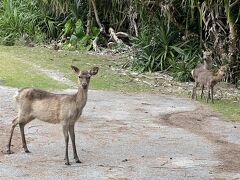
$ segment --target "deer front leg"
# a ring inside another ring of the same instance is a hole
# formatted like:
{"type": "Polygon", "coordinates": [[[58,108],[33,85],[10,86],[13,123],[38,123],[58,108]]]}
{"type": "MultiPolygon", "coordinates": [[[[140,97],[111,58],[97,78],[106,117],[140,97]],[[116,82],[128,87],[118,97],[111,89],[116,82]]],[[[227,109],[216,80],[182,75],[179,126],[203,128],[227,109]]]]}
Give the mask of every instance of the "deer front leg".
{"type": "Polygon", "coordinates": [[[197,100],[196,90],[198,85],[198,84],[196,81],[195,83],[192,90],[192,99],[194,99],[194,95],[197,100]]]}
{"type": "Polygon", "coordinates": [[[26,153],[30,153],[30,152],[27,147],[25,136],[24,129],[25,124],[21,123],[19,123],[20,130],[22,139],[22,143],[24,150],[26,153]]]}
{"type": "Polygon", "coordinates": [[[69,126],[69,131],[72,143],[74,158],[76,163],[81,163],[81,161],[80,161],[78,156],[77,153],[75,141],[75,135],[74,128],[74,124],[69,126]]]}
{"type": "Polygon", "coordinates": [[[7,152],[5,153],[10,154],[14,153],[11,151],[11,142],[13,134],[15,128],[18,123],[17,119],[18,120],[17,116],[12,122],[12,127],[11,128],[9,140],[8,139],[7,152]]]}
{"type": "Polygon", "coordinates": [[[195,86],[194,84],[192,91],[192,99],[194,99],[195,86]]]}
{"type": "Polygon", "coordinates": [[[203,98],[204,92],[204,85],[201,85],[201,100],[203,98]]]}
{"type": "Polygon", "coordinates": [[[214,103],[213,96],[213,86],[211,86],[211,97],[212,103],[214,103]]]}
{"type": "Polygon", "coordinates": [[[207,91],[208,93],[206,102],[208,103],[208,101],[210,97],[210,87],[208,85],[207,91]]]}
{"type": "Polygon", "coordinates": [[[65,162],[66,165],[70,165],[69,160],[68,153],[68,149],[69,135],[68,133],[69,127],[68,125],[63,125],[63,131],[65,142],[65,156],[64,160],[66,160],[66,164],[65,162]]]}

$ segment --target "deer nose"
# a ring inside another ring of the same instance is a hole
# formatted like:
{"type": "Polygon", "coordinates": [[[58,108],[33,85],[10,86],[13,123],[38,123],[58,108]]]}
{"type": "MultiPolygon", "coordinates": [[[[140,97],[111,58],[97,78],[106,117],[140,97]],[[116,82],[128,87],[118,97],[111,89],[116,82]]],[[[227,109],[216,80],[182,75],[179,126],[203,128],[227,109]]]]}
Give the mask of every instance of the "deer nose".
{"type": "Polygon", "coordinates": [[[82,83],[82,85],[84,88],[87,87],[87,83],[82,83]]]}

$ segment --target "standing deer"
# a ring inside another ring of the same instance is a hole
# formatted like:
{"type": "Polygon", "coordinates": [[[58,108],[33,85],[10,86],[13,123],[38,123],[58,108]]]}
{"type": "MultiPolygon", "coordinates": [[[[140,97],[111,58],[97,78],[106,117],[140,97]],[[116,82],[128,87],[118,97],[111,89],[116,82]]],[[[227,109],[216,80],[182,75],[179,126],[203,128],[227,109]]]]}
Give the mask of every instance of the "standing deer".
{"type": "Polygon", "coordinates": [[[18,106],[18,115],[12,122],[12,126],[8,143],[7,148],[7,153],[10,154],[12,153],[11,149],[11,142],[13,134],[14,128],[19,124],[22,140],[22,144],[24,149],[26,153],[29,153],[26,142],[25,137],[24,130],[24,126],[32,120],[37,119],[47,122],[52,123],[61,123],[63,127],[63,132],[65,140],[66,149],[65,150],[65,155],[66,165],[70,165],[68,155],[68,151],[69,133],[72,141],[72,143],[74,158],[76,163],[81,163],[77,154],[75,142],[75,137],[74,126],[76,121],[78,120],[87,101],[87,94],[91,76],[96,75],[99,69],[98,67],[94,67],[88,71],[80,71],[76,66],[70,66],[78,76],[79,80],[79,85],[77,93],[73,95],[63,94],[56,94],[45,91],[39,89],[29,88],[24,88],[18,91],[18,96],[17,94],[16,99],[18,106]]]}
{"type": "MultiPolygon", "coordinates": [[[[192,99],[194,99],[194,93],[196,96],[195,90],[196,92],[196,85],[197,87],[196,81],[198,77],[198,75],[202,72],[210,69],[211,64],[212,60],[211,58],[212,52],[206,51],[204,51],[203,54],[203,64],[198,64],[191,72],[193,78],[195,82],[195,86],[193,87],[192,94],[192,99]]],[[[201,99],[203,95],[204,86],[201,86],[201,99]]]]}
{"type": "MultiPolygon", "coordinates": [[[[208,70],[207,70],[200,72],[196,80],[196,84],[194,88],[195,90],[193,92],[193,97],[196,96],[196,89],[199,83],[201,88],[205,86],[207,87],[208,95],[206,100],[207,102],[207,104],[211,94],[211,99],[213,104],[214,103],[213,98],[213,89],[216,84],[222,79],[226,72],[228,67],[226,64],[225,66],[221,66],[218,70],[216,74],[208,70]]],[[[202,94],[201,95],[202,97],[202,94]]]]}

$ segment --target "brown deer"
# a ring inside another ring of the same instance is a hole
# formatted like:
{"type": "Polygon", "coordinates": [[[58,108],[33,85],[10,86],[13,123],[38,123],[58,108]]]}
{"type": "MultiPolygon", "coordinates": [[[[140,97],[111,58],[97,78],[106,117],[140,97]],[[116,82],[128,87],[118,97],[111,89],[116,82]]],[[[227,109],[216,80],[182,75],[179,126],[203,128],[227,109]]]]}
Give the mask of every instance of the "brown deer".
{"type": "MultiPolygon", "coordinates": [[[[203,64],[198,64],[191,72],[193,78],[195,82],[195,87],[196,85],[196,81],[198,77],[199,73],[203,72],[201,71],[209,70],[211,65],[212,60],[211,58],[212,52],[206,51],[204,51],[203,54],[203,64]]],[[[202,98],[204,87],[203,85],[201,88],[202,89],[201,98],[202,98]]],[[[194,99],[194,95],[192,92],[192,99],[194,99]]],[[[194,92],[194,88],[193,86],[193,90],[194,92]]]]}
{"type": "Polygon", "coordinates": [[[39,89],[29,88],[24,88],[18,91],[18,96],[17,94],[16,99],[18,106],[18,115],[12,122],[12,126],[8,143],[7,148],[7,153],[10,154],[12,153],[11,149],[11,142],[13,134],[14,128],[19,124],[22,140],[22,144],[24,149],[26,153],[29,153],[26,142],[25,137],[24,130],[24,126],[32,120],[37,119],[47,122],[52,123],[61,123],[63,127],[63,132],[65,140],[66,149],[65,150],[65,155],[66,165],[70,165],[68,155],[68,151],[69,133],[72,141],[72,143],[74,158],[76,163],[81,163],[77,154],[75,142],[75,137],[74,126],[76,121],[78,120],[87,101],[87,94],[91,76],[96,75],[99,69],[98,67],[94,67],[88,71],[80,71],[76,66],[70,66],[78,76],[79,80],[79,85],[77,93],[73,95],[63,94],[56,94],[45,91],[39,89]]]}
{"type": "MultiPolygon", "coordinates": [[[[222,79],[226,72],[228,68],[228,67],[226,64],[225,66],[221,66],[215,74],[212,72],[208,70],[203,71],[199,73],[195,83],[195,85],[193,89],[192,95],[193,97],[195,96],[196,98],[196,89],[199,83],[200,85],[200,87],[202,87],[206,86],[207,88],[208,93],[207,98],[207,104],[211,94],[211,99],[213,104],[214,103],[213,98],[213,89],[216,84],[222,79]]],[[[202,98],[202,93],[201,96],[202,98]]]]}

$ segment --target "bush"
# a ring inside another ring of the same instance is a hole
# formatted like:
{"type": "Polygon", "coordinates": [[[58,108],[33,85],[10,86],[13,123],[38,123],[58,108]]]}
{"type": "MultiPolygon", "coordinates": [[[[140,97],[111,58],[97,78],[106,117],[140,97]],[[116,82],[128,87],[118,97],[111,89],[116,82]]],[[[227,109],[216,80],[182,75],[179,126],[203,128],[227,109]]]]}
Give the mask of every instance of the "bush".
{"type": "Polygon", "coordinates": [[[136,48],[136,52],[134,56],[134,60],[132,63],[132,69],[142,72],[147,71],[151,72],[158,71],[170,71],[177,80],[186,81],[191,78],[191,71],[196,65],[199,61],[199,55],[198,40],[194,39],[185,41],[182,41],[179,33],[172,27],[168,28],[167,23],[163,18],[161,18],[157,26],[150,26],[148,25],[141,29],[139,37],[132,39],[133,47],[136,48]]]}
{"type": "Polygon", "coordinates": [[[176,58],[178,54],[182,54],[184,53],[181,48],[182,44],[177,42],[179,42],[179,36],[177,32],[171,29],[169,29],[164,19],[161,19],[157,26],[146,26],[141,29],[139,37],[133,39],[133,43],[135,48],[137,49],[137,53],[135,55],[135,60],[133,63],[133,68],[137,70],[144,71],[151,71],[149,72],[158,71],[162,71],[168,69],[171,65],[171,61],[176,58]]]}
{"type": "Polygon", "coordinates": [[[90,50],[91,47],[92,49],[92,42],[96,36],[100,33],[99,29],[96,27],[92,27],[92,31],[91,29],[92,34],[90,35],[85,35],[85,34],[82,21],[80,19],[76,19],[72,20],[69,19],[66,23],[65,25],[64,32],[63,36],[67,38],[68,40],[65,42],[64,47],[67,49],[73,50],[76,49],[83,51],[90,50]]]}
{"type": "Polygon", "coordinates": [[[40,30],[40,26],[39,28],[38,23],[40,23],[41,18],[40,18],[42,14],[37,6],[37,3],[34,1],[23,0],[19,1],[7,0],[3,0],[1,4],[0,5],[0,31],[1,43],[7,45],[14,45],[16,40],[17,42],[19,38],[26,37],[28,38],[28,40],[34,41],[36,35],[39,36],[43,37],[45,35],[39,35],[43,33],[40,30]]]}
{"type": "Polygon", "coordinates": [[[198,53],[197,51],[193,52],[195,53],[187,52],[183,55],[182,55],[178,58],[172,62],[172,68],[170,70],[174,78],[179,81],[187,81],[191,79],[192,77],[191,73],[192,69],[194,69],[199,61],[200,57],[199,59],[198,53]]]}

